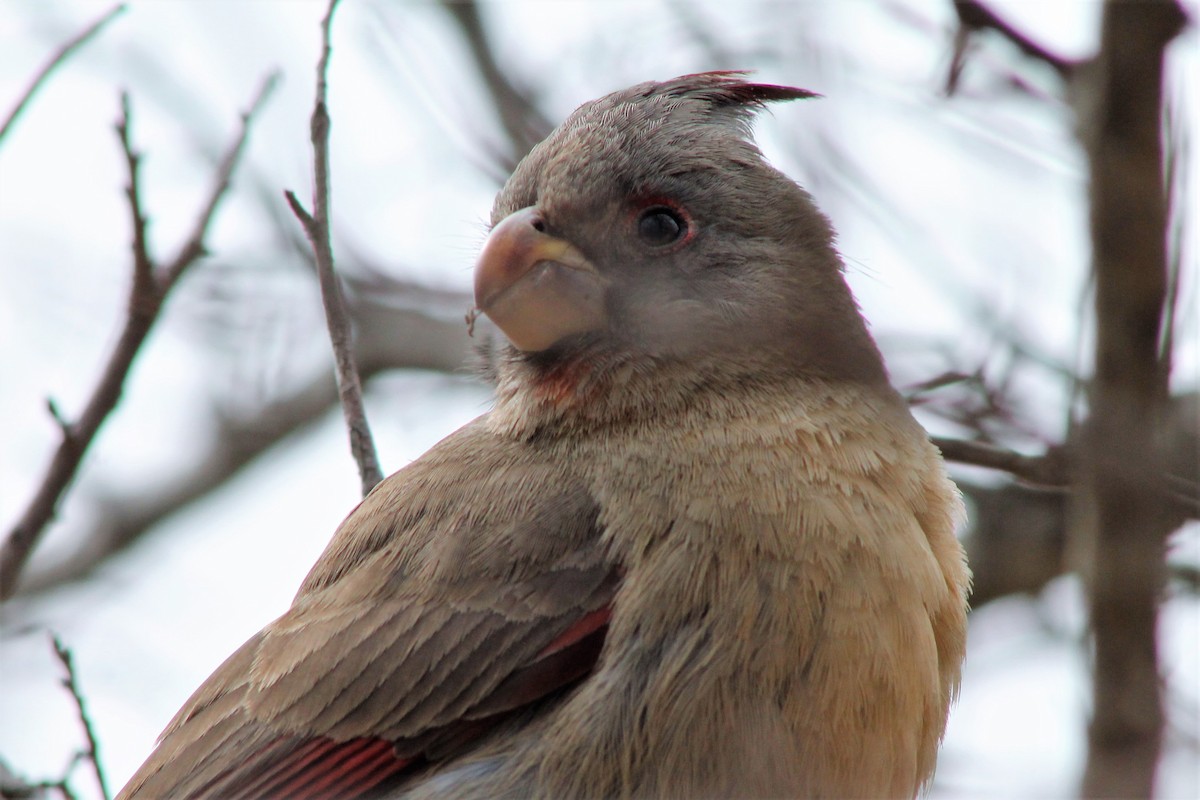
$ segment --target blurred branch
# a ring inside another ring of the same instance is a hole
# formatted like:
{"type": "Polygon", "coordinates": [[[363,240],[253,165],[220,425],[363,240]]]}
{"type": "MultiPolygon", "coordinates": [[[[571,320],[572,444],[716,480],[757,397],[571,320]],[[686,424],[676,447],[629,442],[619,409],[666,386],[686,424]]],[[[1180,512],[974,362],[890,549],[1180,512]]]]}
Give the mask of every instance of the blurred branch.
{"type": "Polygon", "coordinates": [[[70,774],[83,755],[78,752],[65,770],[63,777],[53,781],[47,780],[32,782],[26,779],[8,766],[3,759],[0,759],[0,800],[45,800],[51,791],[57,792],[64,800],[78,800],[69,784],[70,774]]]}
{"type": "Polygon", "coordinates": [[[64,668],[65,676],[61,682],[71,695],[82,725],[87,743],[87,749],[75,752],[59,778],[32,782],[18,775],[0,758],[0,797],[4,800],[44,800],[52,790],[67,800],[77,800],[77,796],[69,784],[75,768],[83,761],[91,763],[103,800],[109,800],[111,796],[100,758],[98,740],[75,673],[72,653],[57,636],[52,636],[51,640],[55,655],[64,668]]]}
{"type": "Polygon", "coordinates": [[[995,599],[1015,594],[1037,595],[1051,580],[1070,570],[1065,550],[1068,495],[1062,491],[1037,489],[1011,482],[998,486],[980,485],[957,475],[956,482],[969,502],[969,526],[963,539],[972,573],[971,606],[976,609],[995,599]]]}
{"type": "Polygon", "coordinates": [[[1163,499],[1169,370],[1159,351],[1161,327],[1166,317],[1168,213],[1163,174],[1163,64],[1166,47],[1183,28],[1187,17],[1175,0],[1134,4],[1109,0],[1103,10],[1099,54],[1077,93],[1078,132],[1089,159],[1092,248],[1096,323],[1095,370],[1089,393],[1090,416],[1083,425],[1074,465],[1076,487],[1071,533],[1083,555],[1094,647],[1092,720],[1088,732],[1088,754],[1082,789],[1084,797],[1151,797],[1163,735],[1163,701],[1157,648],[1158,606],[1165,580],[1164,547],[1173,520],[1163,499]]]}
{"type": "Polygon", "coordinates": [[[127,6],[118,4],[74,37],[63,44],[53,55],[32,80],[14,107],[9,113],[0,127],[0,145],[2,145],[6,136],[33,97],[55,69],[97,34],[113,19],[123,12],[127,6]]]}
{"type": "MultiPolygon", "coordinates": [[[[964,539],[973,574],[972,601],[974,608],[1009,594],[1037,594],[1050,580],[1074,568],[1066,554],[1069,494],[1070,454],[1064,446],[1050,446],[1043,456],[1028,456],[976,441],[931,437],[948,461],[1004,471],[1021,481],[994,486],[978,484],[961,475],[955,477],[960,489],[970,502],[970,524],[964,539]]],[[[1161,439],[1166,445],[1161,504],[1168,518],[1167,528],[1173,530],[1188,520],[1200,519],[1200,393],[1192,392],[1171,397],[1161,439]]],[[[1172,579],[1187,591],[1196,592],[1194,575],[1186,565],[1175,564],[1168,567],[1172,579]]],[[[922,389],[949,385],[954,377],[951,372],[920,385],[922,389]]]]}
{"type": "Polygon", "coordinates": [[[338,390],[350,440],[351,453],[358,467],[364,498],[383,477],[363,403],[362,386],[353,352],[353,333],[333,261],[329,216],[329,146],[330,120],[326,101],[328,64],[331,56],[330,40],[332,20],[339,0],[331,0],[322,24],[322,52],[318,63],[316,98],[311,120],[311,139],[314,151],[313,214],[309,214],[290,190],[285,193],[289,205],[301,223],[314,251],[328,327],[334,354],[338,390]]]}
{"type": "Polygon", "coordinates": [[[1013,380],[1018,369],[1034,362],[1055,374],[1059,374],[1055,366],[1039,362],[1003,329],[993,331],[996,340],[990,351],[989,360],[998,360],[1002,363],[997,377],[987,363],[968,373],[952,370],[907,388],[905,396],[911,407],[919,407],[969,431],[974,441],[990,444],[1018,437],[1040,438],[1033,427],[1022,422],[1018,409],[1019,404],[1013,390],[1013,380]]]}
{"type": "Polygon", "coordinates": [[[955,48],[947,82],[947,94],[954,94],[964,63],[967,45],[972,35],[978,32],[989,30],[994,31],[1013,44],[1024,55],[1047,64],[1065,81],[1070,79],[1078,67],[1077,63],[1054,54],[1008,23],[979,0],[954,0],[954,6],[960,25],[955,38],[955,48]]]}
{"type": "Polygon", "coordinates": [[[57,636],[52,636],[52,643],[55,654],[64,667],[66,675],[62,682],[63,686],[70,692],[75,704],[87,739],[88,747],[83,756],[91,762],[103,800],[110,800],[111,796],[100,759],[98,741],[79,686],[76,677],[71,650],[65,647],[57,636]]]}
{"type": "Polygon", "coordinates": [[[205,253],[203,242],[217,206],[227,190],[231,176],[246,142],[252,118],[262,107],[276,82],[276,75],[264,80],[248,112],[243,115],[240,130],[221,163],[204,207],[190,236],[174,259],[165,264],[156,264],[148,252],[145,236],[146,219],[142,210],[138,177],[139,157],[133,149],[129,133],[129,105],[127,95],[122,95],[122,114],[117,130],[129,172],[127,195],[133,220],[133,276],[125,325],[99,381],[78,421],[70,424],[59,413],[55,414],[62,431],[62,437],[41,484],[25,511],[0,548],[0,601],[8,599],[15,591],[17,580],[33,548],[56,511],[62,495],[74,477],[88,448],[105,420],[118,403],[132,363],[157,318],[167,295],[187,268],[205,253]]]}
{"type": "Polygon", "coordinates": [[[515,86],[498,64],[480,15],[478,3],[473,0],[442,0],[442,5],[455,21],[465,38],[477,69],[492,99],[494,107],[511,145],[511,150],[503,167],[509,173],[532,148],[549,134],[553,127],[526,94],[515,86]]]}
{"type": "MultiPolygon", "coordinates": [[[[339,403],[335,378],[324,369],[288,393],[249,412],[235,415],[214,411],[209,420],[196,425],[211,432],[190,454],[184,469],[159,488],[138,487],[136,491],[102,494],[98,506],[88,516],[87,527],[72,536],[80,545],[58,561],[27,572],[19,590],[23,596],[86,577],[111,556],[134,543],[163,520],[202,499],[238,476],[242,470],[284,439],[316,421],[339,403]]],[[[462,320],[462,310],[471,306],[469,294],[428,289],[417,285],[389,283],[386,289],[350,278],[348,285],[352,313],[363,333],[355,342],[355,358],[364,382],[397,369],[425,369],[451,373],[462,372],[473,346],[462,320]]]]}
{"type": "Polygon", "coordinates": [[[1051,449],[1043,456],[1029,456],[981,442],[931,436],[931,441],[940,449],[944,458],[949,461],[1008,472],[1014,476],[1033,485],[1050,488],[1065,488],[1068,484],[1067,461],[1061,449],[1051,449]]]}

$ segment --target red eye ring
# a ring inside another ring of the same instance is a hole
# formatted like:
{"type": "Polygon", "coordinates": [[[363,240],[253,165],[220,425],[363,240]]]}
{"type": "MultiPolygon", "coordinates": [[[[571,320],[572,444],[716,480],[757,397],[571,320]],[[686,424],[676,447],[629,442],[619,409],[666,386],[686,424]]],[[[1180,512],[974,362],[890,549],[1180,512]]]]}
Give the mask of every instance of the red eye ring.
{"type": "Polygon", "coordinates": [[[690,217],[683,208],[673,201],[657,198],[648,198],[639,204],[633,215],[634,231],[640,241],[647,247],[658,253],[674,252],[687,244],[695,236],[695,228],[690,217]]]}

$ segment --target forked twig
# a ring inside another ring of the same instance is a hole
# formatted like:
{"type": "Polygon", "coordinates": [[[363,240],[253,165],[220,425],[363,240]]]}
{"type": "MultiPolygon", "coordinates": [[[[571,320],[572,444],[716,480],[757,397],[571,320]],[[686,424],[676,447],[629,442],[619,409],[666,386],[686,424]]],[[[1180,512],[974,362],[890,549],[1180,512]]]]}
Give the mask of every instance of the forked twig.
{"type": "Polygon", "coordinates": [[[363,496],[367,494],[383,477],[364,407],[361,382],[353,350],[353,332],[334,264],[329,217],[329,150],[330,118],[327,105],[327,73],[331,54],[330,35],[332,20],[339,0],[331,0],[327,13],[322,22],[322,50],[317,69],[316,99],[310,125],[310,134],[314,152],[313,213],[308,213],[291,190],[284,192],[287,202],[304,229],[314,251],[324,306],[334,354],[338,390],[350,440],[351,452],[359,471],[363,496]]]}
{"type": "Polygon", "coordinates": [[[61,431],[60,443],[35,494],[0,548],[0,602],[14,595],[18,577],[47,524],[54,516],[62,496],[77,472],[84,456],[106,418],[118,404],[132,363],[158,317],[165,298],[188,267],[205,254],[204,239],[218,205],[228,189],[231,177],[246,143],[252,118],[259,112],[277,81],[277,74],[266,77],[247,113],[243,114],[240,131],[222,159],[203,208],[190,235],[175,258],[165,264],[157,265],[149,251],[146,238],[146,217],[142,209],[138,169],[140,160],[130,137],[130,109],[128,95],[122,94],[122,113],[116,127],[129,175],[129,184],[126,191],[133,226],[133,275],[124,327],[99,380],[78,420],[71,424],[50,400],[50,410],[61,431]]]}
{"type": "MultiPolygon", "coordinates": [[[[69,691],[73,699],[87,739],[88,747],[83,756],[91,762],[102,796],[106,800],[110,800],[111,796],[100,759],[98,740],[77,681],[71,652],[55,634],[51,636],[55,654],[64,667],[66,674],[62,681],[63,686],[69,691]]],[[[65,777],[62,784],[66,785],[65,777]]]]}

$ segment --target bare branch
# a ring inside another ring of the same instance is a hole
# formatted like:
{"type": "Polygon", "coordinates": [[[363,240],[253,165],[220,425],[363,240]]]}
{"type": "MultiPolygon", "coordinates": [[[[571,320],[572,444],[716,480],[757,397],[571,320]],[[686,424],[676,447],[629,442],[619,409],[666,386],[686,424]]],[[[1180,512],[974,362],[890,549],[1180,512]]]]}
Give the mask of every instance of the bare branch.
{"type": "Polygon", "coordinates": [[[206,254],[204,241],[218,206],[229,188],[233,173],[240,159],[248,139],[249,127],[253,119],[259,112],[278,84],[281,75],[276,71],[267,75],[261,84],[248,110],[241,115],[239,130],[232,144],[224,153],[217,168],[216,178],[210,190],[203,208],[196,221],[191,234],[174,259],[160,270],[162,274],[159,279],[169,285],[174,283],[193,262],[206,254]]]}
{"type": "Polygon", "coordinates": [[[60,499],[78,471],[84,455],[105,420],[119,402],[131,365],[157,318],[166,295],[186,269],[204,253],[203,238],[220,199],[227,190],[231,174],[248,135],[250,118],[260,109],[275,81],[271,76],[265,81],[219,169],[209,200],[196,225],[195,232],[176,259],[166,267],[157,267],[148,252],[145,239],[145,215],[142,211],[137,176],[138,158],[129,138],[129,99],[122,94],[122,114],[117,129],[130,180],[128,190],[133,226],[134,269],[125,324],[101,376],[78,421],[72,424],[59,423],[63,433],[58,447],[34,496],[0,548],[0,602],[14,595],[17,580],[29,556],[49,521],[55,516],[60,499]]]}
{"type": "Polygon", "coordinates": [[[1042,456],[1029,456],[985,443],[941,437],[931,437],[931,441],[940,449],[944,458],[948,461],[1005,471],[1032,485],[1049,488],[1065,488],[1069,482],[1065,454],[1060,450],[1052,449],[1042,456]]]}
{"type": "MultiPolygon", "coordinates": [[[[15,800],[44,800],[48,795],[48,788],[58,788],[58,786],[51,787],[45,782],[32,783],[13,769],[0,756],[0,798],[15,800]]],[[[65,785],[65,779],[61,782],[65,785]]]]}
{"type": "MultiPolygon", "coordinates": [[[[200,427],[211,432],[179,469],[154,488],[141,485],[132,490],[115,487],[91,487],[97,503],[72,537],[79,545],[56,560],[24,573],[18,593],[26,596],[86,577],[109,557],[132,545],[166,518],[196,502],[240,475],[243,468],[288,436],[318,420],[339,404],[335,376],[320,369],[287,393],[260,406],[231,415],[214,408],[200,427]]],[[[461,310],[472,303],[468,293],[434,289],[382,279],[362,284],[357,277],[346,279],[352,317],[361,321],[362,334],[354,339],[355,357],[364,383],[394,370],[415,369],[463,374],[473,348],[461,318],[461,310]]],[[[475,344],[495,335],[494,329],[484,317],[477,326],[475,344]]]]}
{"type": "Polygon", "coordinates": [[[1072,525],[1076,552],[1084,553],[1091,627],[1094,640],[1093,707],[1082,795],[1097,798],[1151,796],[1162,742],[1163,713],[1157,642],[1158,605],[1167,574],[1162,552],[1173,521],[1164,496],[1167,457],[1161,440],[1167,420],[1168,372],[1158,350],[1167,301],[1167,207],[1163,175],[1162,121],[1163,62],[1166,46],[1182,29],[1187,17],[1175,0],[1131,4],[1108,0],[1103,13],[1100,50],[1086,83],[1077,88],[1078,129],[1089,160],[1096,338],[1094,376],[1089,393],[1090,418],[1084,423],[1074,465],[1076,486],[1072,525]]]}
{"type": "Polygon", "coordinates": [[[131,246],[134,260],[133,271],[133,296],[153,292],[154,268],[153,260],[149,252],[146,233],[147,220],[143,210],[139,177],[140,155],[132,144],[130,129],[130,99],[128,93],[123,91],[121,95],[121,116],[116,127],[125,159],[129,182],[125,192],[129,206],[133,236],[131,246]]]}
{"type": "Polygon", "coordinates": [[[308,214],[291,191],[285,192],[287,202],[302,225],[314,251],[328,327],[334,354],[338,388],[350,441],[351,452],[359,471],[364,497],[383,477],[363,403],[361,382],[353,351],[353,333],[333,259],[329,217],[329,146],[330,120],[326,100],[328,66],[331,55],[330,37],[332,20],[339,0],[331,0],[327,13],[322,22],[322,52],[318,63],[316,98],[311,120],[311,139],[314,151],[313,214],[308,214]]]}
{"type": "Polygon", "coordinates": [[[36,75],[0,127],[0,144],[2,144],[6,136],[33,97],[55,69],[92,38],[113,19],[123,12],[126,7],[123,3],[111,9],[77,35],[62,45],[36,75]]]}
{"type": "Polygon", "coordinates": [[[66,675],[62,682],[63,686],[69,691],[75,703],[89,746],[84,755],[91,762],[103,799],[110,800],[111,796],[100,759],[98,741],[79,686],[76,678],[71,651],[65,647],[57,636],[51,636],[54,652],[65,669],[66,675]]]}
{"type": "Polygon", "coordinates": [[[958,476],[955,483],[969,500],[972,513],[963,540],[972,572],[971,605],[976,609],[993,600],[1014,594],[1038,595],[1048,582],[1071,569],[1065,552],[1068,494],[1060,490],[1046,490],[1011,482],[991,486],[978,484],[958,476]]]}
{"type": "Polygon", "coordinates": [[[60,433],[63,438],[70,438],[74,436],[73,427],[63,414],[56,401],[52,398],[47,398],[46,402],[47,406],[47,411],[60,429],[60,433]]]}
{"type": "MultiPolygon", "coordinates": [[[[1077,63],[1054,54],[1008,23],[981,2],[977,0],[954,0],[954,7],[962,27],[960,34],[962,41],[956,41],[955,65],[961,68],[962,49],[965,49],[965,34],[983,30],[994,30],[1013,44],[1026,56],[1041,61],[1051,67],[1063,80],[1068,80],[1077,68],[1077,63]]],[[[951,75],[956,75],[956,69],[952,66],[951,75]]],[[[950,85],[952,92],[953,80],[950,85]]]]}
{"type": "Polygon", "coordinates": [[[63,776],[56,780],[28,781],[9,767],[4,761],[0,758],[0,798],[7,800],[46,800],[52,791],[65,800],[79,800],[69,784],[71,774],[79,762],[87,757],[83,752],[76,752],[64,771],[63,776]]]}

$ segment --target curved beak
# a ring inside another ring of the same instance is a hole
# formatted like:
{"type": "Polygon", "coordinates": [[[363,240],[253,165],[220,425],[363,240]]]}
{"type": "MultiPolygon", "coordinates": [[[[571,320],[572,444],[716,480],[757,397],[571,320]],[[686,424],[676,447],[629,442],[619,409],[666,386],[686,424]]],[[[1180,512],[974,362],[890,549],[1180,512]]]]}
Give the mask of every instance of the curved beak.
{"type": "Polygon", "coordinates": [[[606,322],[604,297],[608,282],[570,242],[545,233],[539,211],[533,206],[513,213],[494,227],[485,244],[475,267],[475,303],[505,334],[518,349],[526,351],[543,351],[569,335],[600,329],[606,322]]]}

